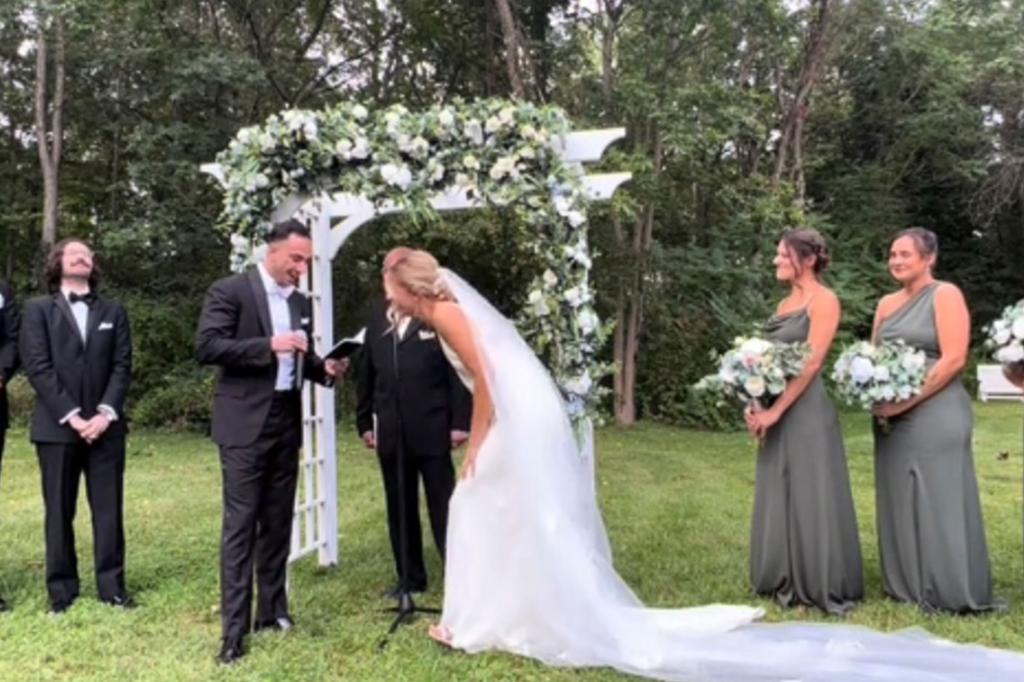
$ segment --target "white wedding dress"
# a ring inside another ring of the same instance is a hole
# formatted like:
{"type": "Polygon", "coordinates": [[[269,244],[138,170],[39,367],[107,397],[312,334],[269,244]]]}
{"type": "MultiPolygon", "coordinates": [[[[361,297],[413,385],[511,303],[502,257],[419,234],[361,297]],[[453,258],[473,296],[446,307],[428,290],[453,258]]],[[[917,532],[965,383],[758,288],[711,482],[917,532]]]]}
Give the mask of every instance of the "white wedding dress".
{"type": "MultiPolygon", "coordinates": [[[[442,625],[451,635],[451,646],[471,652],[493,649],[524,655],[557,666],[608,666],[636,675],[683,682],[976,682],[1024,682],[1024,656],[1007,651],[952,644],[919,630],[888,634],[855,626],[819,624],[756,624],[763,611],[749,606],[715,605],[676,609],[646,609],[614,570],[609,544],[595,497],[592,453],[589,446],[580,453],[561,395],[543,366],[510,323],[461,278],[446,270],[444,275],[470,323],[485,366],[496,417],[480,449],[474,477],[459,482],[450,504],[442,625]]],[[[471,390],[474,380],[447,346],[445,352],[471,390]]]]}

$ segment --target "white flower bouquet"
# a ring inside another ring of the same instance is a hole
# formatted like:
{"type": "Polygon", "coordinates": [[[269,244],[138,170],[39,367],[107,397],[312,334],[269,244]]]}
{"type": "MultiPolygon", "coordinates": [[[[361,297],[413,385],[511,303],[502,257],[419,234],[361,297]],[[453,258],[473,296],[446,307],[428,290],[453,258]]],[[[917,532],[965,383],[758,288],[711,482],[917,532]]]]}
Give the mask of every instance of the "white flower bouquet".
{"type": "Polygon", "coordinates": [[[737,401],[745,405],[756,403],[765,408],[784,392],[787,381],[802,372],[810,350],[806,343],[777,343],[757,337],[738,337],[734,340],[733,347],[718,357],[718,371],[701,379],[696,386],[697,390],[717,393],[720,398],[737,401]]]}
{"type": "Polygon", "coordinates": [[[903,341],[885,342],[877,346],[864,340],[852,344],[843,350],[834,366],[832,375],[841,398],[848,404],[856,405],[869,410],[879,403],[906,400],[920,393],[926,374],[926,357],[924,352],[908,346],[903,341]]]}
{"type": "Polygon", "coordinates": [[[1024,298],[1014,305],[1006,307],[1003,311],[1002,315],[984,328],[987,338],[984,345],[992,351],[992,358],[1003,365],[1011,365],[1024,364],[1024,298]]]}

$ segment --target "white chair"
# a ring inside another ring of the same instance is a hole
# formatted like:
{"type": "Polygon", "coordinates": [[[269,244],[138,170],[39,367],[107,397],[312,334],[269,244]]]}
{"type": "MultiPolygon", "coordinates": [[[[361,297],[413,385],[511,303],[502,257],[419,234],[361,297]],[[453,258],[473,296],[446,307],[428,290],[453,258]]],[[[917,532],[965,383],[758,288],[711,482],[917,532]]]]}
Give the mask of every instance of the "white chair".
{"type": "Polygon", "coordinates": [[[991,399],[998,399],[1021,400],[1024,396],[1024,391],[1008,381],[1004,376],[1001,365],[993,364],[989,365],[978,365],[977,372],[979,398],[983,403],[991,399]]]}

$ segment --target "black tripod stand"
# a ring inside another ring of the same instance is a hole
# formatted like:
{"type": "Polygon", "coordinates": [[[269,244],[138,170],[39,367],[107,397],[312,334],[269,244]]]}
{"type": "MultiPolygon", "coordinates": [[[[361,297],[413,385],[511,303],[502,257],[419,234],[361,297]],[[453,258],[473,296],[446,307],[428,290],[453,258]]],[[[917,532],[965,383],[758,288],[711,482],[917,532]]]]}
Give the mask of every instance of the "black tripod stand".
{"type": "MultiPolygon", "coordinates": [[[[405,450],[400,408],[399,393],[401,389],[398,353],[399,330],[396,324],[392,334],[393,345],[392,352],[396,389],[394,395],[397,436],[396,450],[398,491],[399,501],[400,574],[396,606],[388,608],[386,612],[396,613],[394,620],[379,644],[379,650],[386,648],[391,637],[401,624],[411,622],[418,613],[440,614],[440,609],[418,606],[414,601],[409,587],[408,576],[408,553],[406,520],[405,465],[405,450]]],[[[415,479],[412,484],[417,485],[415,479]]]]}

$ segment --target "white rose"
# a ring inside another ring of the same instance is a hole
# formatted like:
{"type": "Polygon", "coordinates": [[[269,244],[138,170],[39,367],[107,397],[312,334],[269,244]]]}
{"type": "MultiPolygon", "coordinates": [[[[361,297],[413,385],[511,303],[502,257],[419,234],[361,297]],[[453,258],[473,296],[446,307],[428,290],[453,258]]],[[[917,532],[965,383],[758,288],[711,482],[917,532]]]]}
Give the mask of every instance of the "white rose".
{"type": "Polygon", "coordinates": [[[993,335],[993,341],[999,345],[1003,345],[1009,342],[1011,338],[1012,334],[1011,329],[994,329],[995,333],[993,335]]]}
{"type": "Polygon", "coordinates": [[[451,111],[447,109],[443,109],[438,116],[438,120],[441,125],[445,127],[449,127],[453,126],[455,122],[455,118],[451,111]]]}
{"type": "Polygon", "coordinates": [[[308,119],[303,125],[302,129],[305,137],[309,140],[314,140],[318,139],[318,125],[315,119],[308,119]]]}
{"type": "Polygon", "coordinates": [[[255,176],[254,180],[254,184],[257,189],[261,189],[267,187],[270,183],[269,179],[264,173],[260,173],[255,176]]]}
{"type": "Polygon", "coordinates": [[[503,125],[510,125],[514,122],[515,112],[514,108],[508,107],[503,107],[498,114],[498,118],[503,125]]]}
{"type": "Polygon", "coordinates": [[[875,368],[872,362],[868,359],[864,357],[855,357],[850,366],[850,376],[853,382],[857,384],[865,384],[871,380],[874,375],[875,368]]]}
{"type": "Polygon", "coordinates": [[[1020,317],[1012,323],[1012,332],[1014,337],[1020,340],[1024,340],[1024,317],[1020,317]]]}
{"type": "Polygon", "coordinates": [[[247,251],[249,247],[249,240],[241,234],[237,233],[232,233],[229,239],[233,250],[239,250],[243,249],[247,251]]]}
{"type": "Polygon", "coordinates": [[[351,141],[344,137],[335,144],[335,152],[346,160],[350,158],[353,145],[351,141]]]}
{"type": "Polygon", "coordinates": [[[412,140],[411,149],[413,154],[421,156],[426,154],[429,150],[429,144],[427,140],[420,136],[418,136],[412,140]]]}
{"type": "Polygon", "coordinates": [[[529,295],[528,301],[534,313],[539,316],[546,316],[550,311],[543,293],[539,290],[534,289],[529,295]]]}
{"type": "Polygon", "coordinates": [[[760,398],[765,392],[766,388],[765,383],[762,377],[755,375],[747,378],[744,384],[744,389],[748,395],[754,398],[760,398]]]}
{"type": "Polygon", "coordinates": [[[489,175],[493,180],[498,181],[506,176],[510,176],[514,177],[518,175],[515,157],[508,156],[498,160],[490,170],[489,175]]]}
{"type": "Polygon", "coordinates": [[[488,118],[485,124],[485,129],[487,133],[494,133],[498,131],[502,128],[502,122],[498,118],[491,116],[493,117],[488,118]]]}
{"type": "Polygon", "coordinates": [[[378,169],[382,179],[386,182],[390,182],[397,175],[397,165],[390,163],[385,163],[378,169]]]}
{"type": "Polygon", "coordinates": [[[594,311],[590,308],[586,308],[581,311],[577,317],[577,323],[584,334],[589,334],[597,330],[600,323],[598,317],[594,311]]]}
{"type": "Polygon", "coordinates": [[[544,283],[547,287],[553,287],[558,284],[558,278],[556,274],[550,269],[546,269],[542,276],[544,283]]]}
{"type": "Polygon", "coordinates": [[[1019,342],[1015,342],[1003,347],[996,351],[995,355],[995,359],[1002,364],[1013,364],[1024,361],[1024,347],[1019,342]]]}
{"type": "Polygon", "coordinates": [[[911,370],[911,371],[923,368],[926,362],[925,354],[918,352],[914,352],[912,353],[908,353],[903,356],[901,363],[905,369],[911,370]]]}
{"type": "Polygon", "coordinates": [[[357,159],[362,160],[367,158],[371,152],[368,139],[364,137],[360,137],[355,139],[355,144],[351,152],[351,157],[357,159]]]}
{"type": "Polygon", "coordinates": [[[369,114],[368,110],[362,105],[357,104],[352,108],[351,112],[354,118],[358,120],[364,120],[369,114]]]}
{"type": "Polygon", "coordinates": [[[555,209],[560,215],[565,216],[571,211],[571,203],[568,197],[559,194],[553,201],[553,205],[555,209]]]}
{"type": "Polygon", "coordinates": [[[873,378],[875,381],[880,383],[889,381],[891,376],[888,368],[884,366],[876,366],[873,373],[873,378]]]}
{"type": "Polygon", "coordinates": [[[588,372],[584,371],[582,374],[566,382],[565,386],[569,391],[578,395],[584,395],[588,393],[592,385],[592,380],[588,372]]]}
{"type": "Polygon", "coordinates": [[[482,145],[484,141],[483,132],[480,122],[474,119],[472,119],[466,123],[464,133],[475,145],[482,145]]]}
{"type": "Polygon", "coordinates": [[[771,348],[771,343],[765,340],[758,338],[752,338],[744,341],[739,350],[744,356],[761,356],[771,348]]]}
{"type": "Polygon", "coordinates": [[[435,183],[439,181],[444,177],[445,169],[441,163],[431,160],[428,164],[427,168],[429,173],[429,177],[430,181],[435,183]]]}
{"type": "Polygon", "coordinates": [[[585,215],[579,211],[574,210],[569,212],[564,216],[573,228],[576,228],[583,224],[586,220],[585,215]]]}
{"type": "Polygon", "coordinates": [[[580,287],[572,287],[564,292],[564,299],[568,302],[575,308],[577,308],[583,304],[585,300],[585,295],[580,287]]]}
{"type": "Polygon", "coordinates": [[[237,141],[243,144],[247,144],[255,138],[258,128],[250,126],[240,129],[236,136],[237,141]]]}
{"type": "Polygon", "coordinates": [[[479,160],[473,155],[470,154],[465,156],[462,161],[464,166],[468,169],[474,170],[478,170],[480,166],[479,160]]]}

